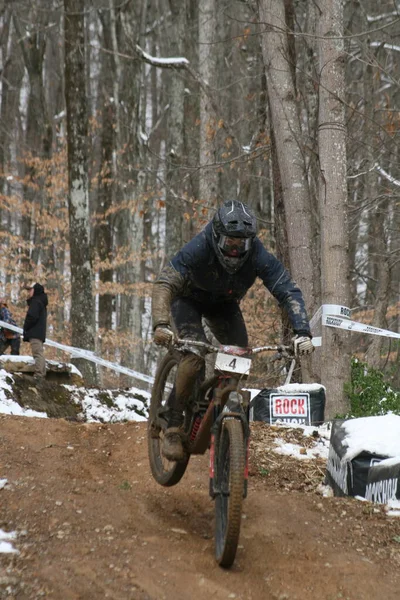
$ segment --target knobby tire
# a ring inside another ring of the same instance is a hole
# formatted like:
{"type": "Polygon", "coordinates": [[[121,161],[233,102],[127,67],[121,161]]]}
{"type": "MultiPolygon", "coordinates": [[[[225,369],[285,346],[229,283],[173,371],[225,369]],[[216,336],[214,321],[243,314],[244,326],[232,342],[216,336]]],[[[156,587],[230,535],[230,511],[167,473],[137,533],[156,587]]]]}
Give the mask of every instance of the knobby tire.
{"type": "Polygon", "coordinates": [[[162,456],[162,441],[160,437],[153,437],[151,429],[152,423],[155,419],[165,397],[165,389],[169,375],[179,362],[181,355],[177,352],[168,352],[161,362],[157,370],[151,396],[147,436],[148,442],[148,453],[151,471],[154,478],[159,484],[168,487],[175,485],[180,481],[184,474],[189,460],[189,455],[184,461],[180,462],[169,461],[162,456]]]}
{"type": "Polygon", "coordinates": [[[218,493],[215,499],[215,553],[218,564],[222,567],[228,568],[233,564],[236,554],[239,538],[241,521],[244,485],[245,453],[243,431],[241,422],[237,419],[224,419],[217,451],[216,464],[216,472],[218,493]]]}

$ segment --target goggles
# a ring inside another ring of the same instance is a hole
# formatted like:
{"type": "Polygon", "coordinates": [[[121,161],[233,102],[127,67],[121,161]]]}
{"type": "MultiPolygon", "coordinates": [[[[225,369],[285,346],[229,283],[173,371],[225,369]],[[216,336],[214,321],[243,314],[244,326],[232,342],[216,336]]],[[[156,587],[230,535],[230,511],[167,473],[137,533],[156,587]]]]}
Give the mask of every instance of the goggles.
{"type": "Polygon", "coordinates": [[[251,239],[249,238],[232,237],[223,235],[221,235],[219,240],[218,245],[224,253],[230,256],[239,256],[244,254],[250,249],[251,243],[251,239]]]}

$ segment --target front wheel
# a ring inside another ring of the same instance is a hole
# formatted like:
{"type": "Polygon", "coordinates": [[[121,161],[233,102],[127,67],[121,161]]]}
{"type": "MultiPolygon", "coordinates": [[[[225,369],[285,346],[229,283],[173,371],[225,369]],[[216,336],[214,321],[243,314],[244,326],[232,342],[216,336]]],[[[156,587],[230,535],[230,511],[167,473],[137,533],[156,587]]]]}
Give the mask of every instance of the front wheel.
{"type": "Polygon", "coordinates": [[[162,438],[167,425],[166,419],[161,416],[166,413],[168,406],[168,398],[171,392],[175,379],[177,366],[180,360],[181,355],[177,352],[170,352],[169,351],[163,359],[158,367],[151,396],[149,415],[147,436],[148,440],[148,453],[150,465],[153,477],[160,484],[167,487],[175,485],[180,481],[184,474],[189,460],[189,456],[182,462],[169,461],[162,455],[162,438]]]}
{"type": "Polygon", "coordinates": [[[221,567],[229,568],[233,564],[236,554],[239,539],[244,491],[244,479],[245,459],[244,438],[241,420],[228,418],[223,420],[216,457],[216,486],[215,509],[215,548],[216,560],[221,567]]]}

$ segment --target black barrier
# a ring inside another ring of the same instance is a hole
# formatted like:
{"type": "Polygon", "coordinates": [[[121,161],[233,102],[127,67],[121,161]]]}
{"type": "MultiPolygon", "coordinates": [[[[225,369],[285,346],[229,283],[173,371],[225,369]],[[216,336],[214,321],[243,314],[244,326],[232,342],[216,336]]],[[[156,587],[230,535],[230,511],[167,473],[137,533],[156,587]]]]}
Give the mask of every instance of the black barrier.
{"type": "Polygon", "coordinates": [[[325,483],[331,486],[335,496],[345,496],[349,494],[349,489],[351,486],[349,479],[349,474],[348,463],[343,459],[346,449],[341,442],[345,436],[345,431],[342,427],[343,420],[334,420],[332,424],[329,453],[327,462],[325,483]]]}
{"type": "Polygon", "coordinates": [[[325,403],[326,399],[324,386],[320,386],[303,384],[288,384],[281,388],[262,389],[253,399],[251,403],[253,421],[263,421],[272,424],[278,423],[312,425],[317,426],[322,424],[324,420],[325,403]]]}
{"type": "Polygon", "coordinates": [[[368,472],[365,494],[365,498],[371,502],[380,503],[386,503],[390,500],[400,500],[400,462],[395,462],[394,464],[384,464],[376,463],[371,466],[368,472]]]}
{"type": "Polygon", "coordinates": [[[344,459],[348,447],[342,442],[346,436],[345,420],[335,420],[332,425],[329,454],[327,464],[325,482],[332,487],[335,496],[359,496],[376,503],[386,503],[390,500],[400,499],[400,462],[382,464],[380,463],[390,457],[363,451],[350,460],[344,459]]]}

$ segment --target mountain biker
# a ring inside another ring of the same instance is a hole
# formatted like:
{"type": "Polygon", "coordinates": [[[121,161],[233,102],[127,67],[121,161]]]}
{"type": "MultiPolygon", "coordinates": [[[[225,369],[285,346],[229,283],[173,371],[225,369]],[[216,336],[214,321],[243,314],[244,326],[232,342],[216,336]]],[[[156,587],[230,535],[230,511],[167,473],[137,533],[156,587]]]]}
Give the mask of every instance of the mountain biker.
{"type": "MultiPolygon", "coordinates": [[[[247,331],[239,304],[258,276],[287,313],[294,333],[294,344],[296,355],[310,354],[314,349],[310,328],[302,293],[283,266],[263,245],[256,235],[256,217],[249,207],[240,201],[227,201],[217,211],[206,227],[179,251],[161,272],[154,284],[152,299],[153,339],[156,344],[168,347],[173,339],[172,322],[179,337],[207,342],[202,323],[203,317],[220,344],[246,347],[248,343],[247,331]]],[[[183,412],[189,399],[198,374],[204,369],[204,352],[193,346],[189,351],[185,351],[178,366],[174,388],[168,401],[167,427],[163,441],[162,453],[167,459],[177,461],[185,459],[183,425],[183,412]]]]}

